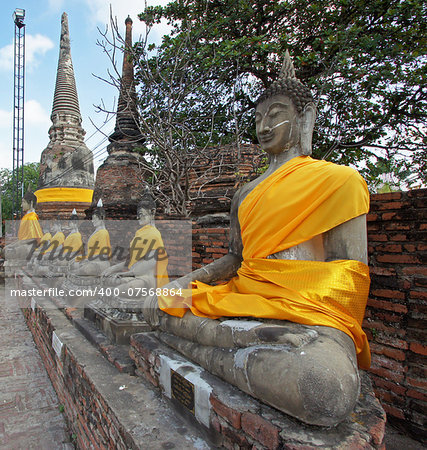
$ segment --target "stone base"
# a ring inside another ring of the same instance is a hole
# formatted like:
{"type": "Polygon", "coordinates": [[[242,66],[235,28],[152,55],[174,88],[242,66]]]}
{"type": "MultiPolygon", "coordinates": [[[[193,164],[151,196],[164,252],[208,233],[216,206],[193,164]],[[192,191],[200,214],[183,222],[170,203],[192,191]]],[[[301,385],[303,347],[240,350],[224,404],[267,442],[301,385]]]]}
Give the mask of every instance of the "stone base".
{"type": "MultiPolygon", "coordinates": [[[[369,378],[365,373],[361,374],[362,383],[360,397],[351,416],[334,428],[327,428],[306,425],[256,400],[192,363],[158,340],[156,333],[142,333],[132,336],[130,354],[136,365],[136,374],[142,377],[161,390],[163,395],[184,415],[191,418],[217,437],[218,442],[227,448],[312,449],[321,447],[339,449],[384,449],[383,442],[386,418],[384,411],[373,393],[369,378]]],[[[266,383],[268,383],[268,368],[266,368],[266,383]]]]}
{"type": "Polygon", "coordinates": [[[137,316],[130,313],[123,312],[117,309],[107,307],[103,302],[98,300],[87,305],[84,309],[84,317],[94,323],[97,328],[104,333],[114,343],[122,345],[123,344],[129,344],[131,335],[137,333],[151,331],[151,327],[143,320],[140,320],[137,316]]]}

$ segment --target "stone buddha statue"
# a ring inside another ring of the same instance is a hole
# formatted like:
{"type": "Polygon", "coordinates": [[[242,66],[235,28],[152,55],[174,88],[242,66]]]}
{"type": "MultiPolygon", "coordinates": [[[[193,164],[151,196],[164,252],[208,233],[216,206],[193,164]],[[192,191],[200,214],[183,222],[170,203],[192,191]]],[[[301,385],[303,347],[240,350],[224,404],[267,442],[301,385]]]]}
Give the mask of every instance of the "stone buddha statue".
{"type": "Polygon", "coordinates": [[[43,234],[37,215],[34,209],[37,203],[37,198],[32,192],[28,190],[22,199],[21,205],[24,214],[21,220],[16,241],[7,245],[4,250],[6,261],[15,260],[26,260],[38,245],[43,234]]]}
{"type": "Polygon", "coordinates": [[[71,274],[78,277],[94,276],[98,276],[110,266],[111,248],[109,233],[105,226],[105,211],[103,207],[102,200],[100,199],[92,215],[92,223],[95,229],[89,238],[87,245],[86,255],[80,259],[78,257],[70,266],[71,274]]]}
{"type": "Polygon", "coordinates": [[[146,320],[157,332],[161,340],[204,368],[256,398],[308,424],[332,426],[345,419],[352,411],[359,395],[360,383],[358,367],[367,368],[370,363],[369,345],[361,326],[369,288],[369,271],[367,265],[366,215],[368,211],[369,199],[366,183],[354,169],[310,158],[316,110],[310,91],[296,78],[292,62],[287,51],[279,77],[258,99],[255,114],[257,135],[261,148],[270,156],[267,171],[239,189],[232,200],[229,251],[227,255],[169,284],[165,288],[187,288],[181,297],[162,296],[147,301],[146,320]],[[230,282],[213,286],[209,283],[230,278],[230,282]]]}
{"type": "Polygon", "coordinates": [[[78,217],[76,209],[74,208],[69,219],[68,224],[69,234],[65,239],[61,251],[61,258],[68,263],[69,262],[73,262],[77,258],[81,258],[84,254],[84,247],[81,234],[79,231],[78,222],[78,217]]]}
{"type": "Polygon", "coordinates": [[[120,293],[120,298],[127,298],[140,299],[141,295],[136,296],[134,288],[143,288],[148,291],[164,285],[168,282],[167,267],[167,256],[161,235],[159,231],[155,226],[154,218],[156,207],[153,197],[147,192],[138,205],[137,210],[137,218],[139,227],[130,243],[129,252],[128,256],[126,260],[110,267],[102,273],[103,280],[103,284],[109,286],[117,286],[120,293]]]}

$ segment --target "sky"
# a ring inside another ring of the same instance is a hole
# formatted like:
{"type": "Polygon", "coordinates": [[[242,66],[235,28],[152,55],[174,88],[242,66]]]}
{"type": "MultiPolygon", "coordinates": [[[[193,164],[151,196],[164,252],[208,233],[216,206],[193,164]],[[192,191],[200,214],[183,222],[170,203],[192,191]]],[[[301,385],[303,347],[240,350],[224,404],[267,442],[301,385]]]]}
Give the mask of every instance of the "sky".
{"type": "MultiPolygon", "coordinates": [[[[129,14],[133,21],[133,40],[136,41],[140,35],[145,33],[145,28],[136,15],[144,10],[145,1],[125,0],[17,0],[17,2],[1,2],[0,10],[0,168],[12,168],[13,160],[12,142],[13,138],[12,120],[13,100],[13,58],[15,25],[12,16],[17,7],[25,10],[25,32],[26,40],[24,130],[24,163],[39,162],[41,154],[49,142],[48,131],[52,123],[50,117],[52,106],[59,52],[59,44],[62,12],[66,12],[68,16],[72,58],[85,136],[86,145],[95,153],[95,167],[99,166],[107,156],[106,149],[105,135],[110,134],[114,126],[114,118],[105,124],[106,115],[96,111],[96,105],[104,104],[106,109],[115,110],[118,94],[117,89],[96,77],[108,78],[107,70],[112,68],[109,59],[97,42],[103,39],[99,30],[104,32],[110,20],[110,6],[119,26],[119,32],[124,35],[125,27],[124,21],[129,14]]],[[[168,33],[168,26],[161,24],[150,33],[152,41],[159,42],[162,35],[168,33]]],[[[148,0],[147,5],[166,4],[168,0],[148,0]]],[[[118,64],[121,69],[122,57],[120,54],[118,64]]]]}

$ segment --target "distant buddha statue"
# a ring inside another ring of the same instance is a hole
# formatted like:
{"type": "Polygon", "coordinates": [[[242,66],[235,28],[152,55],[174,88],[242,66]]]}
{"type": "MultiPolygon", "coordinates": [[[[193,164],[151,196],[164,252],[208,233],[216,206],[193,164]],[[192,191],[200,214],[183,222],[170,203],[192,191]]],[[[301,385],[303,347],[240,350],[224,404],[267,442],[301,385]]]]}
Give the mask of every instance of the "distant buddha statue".
{"type": "Polygon", "coordinates": [[[156,208],[153,197],[147,193],[138,205],[137,212],[137,218],[140,227],[136,232],[130,244],[128,258],[124,261],[112,266],[104,271],[102,275],[105,284],[118,286],[121,298],[142,298],[141,294],[136,295],[134,287],[148,290],[164,286],[169,281],[167,271],[167,266],[168,260],[161,235],[154,223],[154,217],[156,208]]]}
{"type": "Polygon", "coordinates": [[[24,214],[20,222],[16,241],[7,245],[5,248],[5,254],[6,260],[24,260],[29,257],[31,252],[37,247],[43,234],[37,215],[34,209],[37,202],[37,198],[29,189],[24,196],[21,204],[24,214]]]}
{"type": "Polygon", "coordinates": [[[95,229],[88,241],[86,254],[84,256],[80,261],[79,257],[70,267],[73,275],[78,276],[100,276],[102,272],[110,266],[111,248],[109,233],[105,226],[105,213],[101,199],[100,199],[92,215],[92,223],[95,229]]]}
{"type": "Polygon", "coordinates": [[[61,258],[68,262],[73,261],[77,258],[81,258],[84,254],[84,247],[81,234],[78,227],[78,217],[76,209],[74,208],[69,219],[68,226],[70,232],[64,241],[62,246],[61,253],[61,258]]]}
{"type": "Polygon", "coordinates": [[[257,136],[261,147],[270,157],[266,172],[237,191],[232,201],[229,252],[226,256],[169,284],[165,288],[185,288],[191,283],[192,289],[185,290],[177,303],[177,296],[160,297],[147,302],[146,319],[158,331],[161,340],[214,374],[264,402],[309,424],[332,426],[345,419],[352,411],[359,395],[360,381],[357,365],[367,369],[371,363],[367,338],[361,327],[369,288],[369,272],[367,264],[366,214],[369,206],[369,195],[365,182],[354,169],[310,158],[315,117],[315,106],[310,91],[296,77],[291,59],[287,53],[278,79],[258,99],[255,115],[257,136]],[[229,278],[229,283],[213,286],[206,284],[229,278]]]}

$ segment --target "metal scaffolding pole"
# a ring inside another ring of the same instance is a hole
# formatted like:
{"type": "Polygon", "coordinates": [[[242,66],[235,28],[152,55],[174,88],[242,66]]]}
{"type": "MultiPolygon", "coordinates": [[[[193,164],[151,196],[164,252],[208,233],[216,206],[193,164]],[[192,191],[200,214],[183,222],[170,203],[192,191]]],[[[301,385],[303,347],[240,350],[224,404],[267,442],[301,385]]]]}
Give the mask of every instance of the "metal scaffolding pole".
{"type": "Polygon", "coordinates": [[[24,158],[24,92],[25,70],[25,26],[24,22],[25,14],[25,10],[17,8],[13,14],[13,18],[15,25],[14,56],[14,96],[13,119],[13,177],[12,181],[13,185],[12,208],[12,212],[18,214],[21,208],[20,200],[23,193],[24,185],[24,166],[23,162],[24,158]]]}

